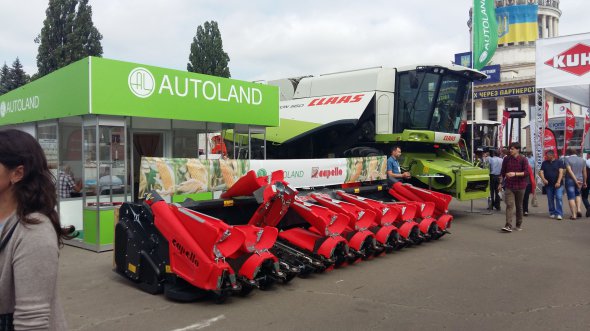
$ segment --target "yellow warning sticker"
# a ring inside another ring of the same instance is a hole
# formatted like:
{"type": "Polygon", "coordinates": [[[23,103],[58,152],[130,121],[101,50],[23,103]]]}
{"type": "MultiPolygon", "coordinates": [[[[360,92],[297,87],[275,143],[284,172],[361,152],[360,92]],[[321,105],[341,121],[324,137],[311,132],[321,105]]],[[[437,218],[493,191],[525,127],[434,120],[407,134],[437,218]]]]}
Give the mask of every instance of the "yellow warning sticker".
{"type": "Polygon", "coordinates": [[[136,273],[136,268],[137,270],[136,266],[131,263],[129,263],[128,266],[128,270],[132,272],[132,273],[136,273]]]}

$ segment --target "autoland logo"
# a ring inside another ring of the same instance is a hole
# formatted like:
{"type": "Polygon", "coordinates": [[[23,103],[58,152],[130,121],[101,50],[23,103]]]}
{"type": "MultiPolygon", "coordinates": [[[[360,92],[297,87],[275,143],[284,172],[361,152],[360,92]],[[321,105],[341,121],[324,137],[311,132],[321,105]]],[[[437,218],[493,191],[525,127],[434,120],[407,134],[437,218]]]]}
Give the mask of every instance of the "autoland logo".
{"type": "Polygon", "coordinates": [[[3,100],[0,104],[0,118],[4,118],[6,114],[6,104],[3,100]]]}
{"type": "Polygon", "coordinates": [[[136,96],[140,98],[147,98],[155,94],[182,97],[192,97],[196,99],[204,98],[208,101],[233,102],[240,104],[247,104],[257,106],[262,104],[263,100],[263,95],[261,90],[256,87],[236,85],[230,80],[223,83],[209,80],[164,74],[157,78],[147,69],[142,67],[138,67],[131,70],[128,76],[128,86],[131,92],[136,96]]]}
{"type": "Polygon", "coordinates": [[[10,113],[23,111],[32,110],[39,108],[40,102],[40,97],[36,96],[29,97],[23,98],[7,101],[2,101],[0,104],[0,118],[4,118],[6,116],[10,113]]]}
{"type": "Polygon", "coordinates": [[[550,66],[578,76],[582,76],[589,72],[590,72],[590,46],[580,43],[579,43],[543,63],[550,66]]]}
{"type": "Polygon", "coordinates": [[[155,81],[154,77],[150,71],[144,68],[138,67],[131,71],[128,77],[128,84],[130,89],[135,96],[142,98],[146,98],[152,95],[155,89],[155,81]]]}

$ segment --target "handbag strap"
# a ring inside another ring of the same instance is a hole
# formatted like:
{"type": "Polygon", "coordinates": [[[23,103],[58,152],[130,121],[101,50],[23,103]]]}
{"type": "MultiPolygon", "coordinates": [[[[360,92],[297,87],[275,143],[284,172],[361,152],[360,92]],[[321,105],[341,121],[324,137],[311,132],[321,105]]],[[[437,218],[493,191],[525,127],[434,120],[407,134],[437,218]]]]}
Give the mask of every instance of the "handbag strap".
{"type": "Polygon", "coordinates": [[[0,244],[0,253],[3,249],[7,244],[11,238],[19,222],[17,221],[8,232],[6,236],[2,242],[0,244]]]}

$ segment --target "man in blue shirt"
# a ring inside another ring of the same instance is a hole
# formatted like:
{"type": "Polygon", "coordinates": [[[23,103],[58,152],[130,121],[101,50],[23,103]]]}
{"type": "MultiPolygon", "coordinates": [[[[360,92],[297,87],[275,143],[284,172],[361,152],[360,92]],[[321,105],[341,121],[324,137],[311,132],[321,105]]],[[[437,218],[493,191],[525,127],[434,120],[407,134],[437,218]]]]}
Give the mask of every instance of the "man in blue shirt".
{"type": "Polygon", "coordinates": [[[391,155],[387,161],[387,181],[390,186],[396,183],[396,182],[411,178],[411,174],[408,172],[402,172],[398,161],[402,154],[400,146],[394,146],[391,150],[391,155]]]}
{"type": "Polygon", "coordinates": [[[564,189],[563,182],[565,167],[563,160],[559,159],[555,159],[554,151],[550,150],[546,152],[546,160],[542,163],[539,175],[544,185],[547,194],[549,213],[551,218],[556,218],[559,220],[563,220],[563,213],[562,200],[564,189]]]}
{"type": "Polygon", "coordinates": [[[500,187],[501,179],[500,177],[502,165],[502,159],[498,155],[498,151],[491,151],[492,157],[490,157],[488,162],[490,171],[490,188],[491,204],[488,209],[491,210],[494,208],[499,211],[501,210],[499,191],[500,187]]]}

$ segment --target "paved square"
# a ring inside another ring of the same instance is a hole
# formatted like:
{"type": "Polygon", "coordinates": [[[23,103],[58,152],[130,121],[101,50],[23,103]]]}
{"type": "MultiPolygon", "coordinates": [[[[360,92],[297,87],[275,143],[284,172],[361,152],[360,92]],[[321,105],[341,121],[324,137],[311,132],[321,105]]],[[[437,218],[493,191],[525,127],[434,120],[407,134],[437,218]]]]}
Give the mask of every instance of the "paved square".
{"type": "Polygon", "coordinates": [[[452,202],[452,212],[456,218],[450,235],[438,240],[323,274],[317,274],[305,279],[297,278],[287,285],[279,285],[268,291],[254,291],[247,298],[233,297],[221,306],[207,301],[185,304],[171,302],[162,295],[154,296],[143,292],[112,271],[112,253],[95,253],[71,247],[63,248],[60,259],[60,297],[71,330],[191,330],[204,329],[275,330],[533,330],[590,330],[590,218],[582,218],[576,221],[558,221],[549,218],[546,211],[546,197],[539,195],[540,207],[530,207],[530,215],[524,219],[523,231],[503,234],[499,230],[504,224],[504,212],[497,212],[492,215],[482,215],[484,201],[474,202],[474,209],[479,213],[468,213],[471,204],[452,202]]]}

